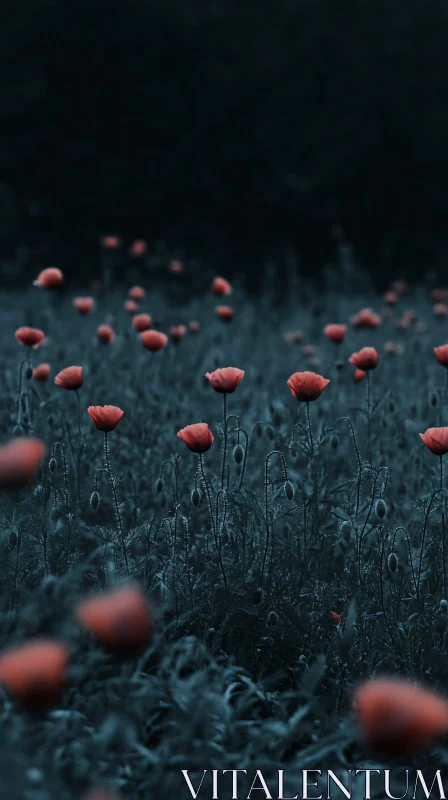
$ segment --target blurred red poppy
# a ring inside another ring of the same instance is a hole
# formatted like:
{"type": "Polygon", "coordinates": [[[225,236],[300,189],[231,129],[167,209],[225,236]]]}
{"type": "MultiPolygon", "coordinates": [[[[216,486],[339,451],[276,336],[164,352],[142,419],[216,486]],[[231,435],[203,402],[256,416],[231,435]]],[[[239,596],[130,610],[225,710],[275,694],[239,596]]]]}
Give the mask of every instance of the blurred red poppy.
{"type": "Polygon", "coordinates": [[[303,346],[301,351],[303,356],[306,357],[310,357],[314,356],[315,352],[315,349],[313,345],[308,344],[303,346]]]}
{"type": "Polygon", "coordinates": [[[229,296],[232,292],[232,287],[229,281],[222,277],[217,276],[213,281],[212,286],[212,291],[215,295],[220,296],[229,296]]]}
{"type": "Polygon", "coordinates": [[[147,252],[148,246],[146,242],[142,239],[138,239],[133,242],[130,248],[130,252],[131,256],[136,257],[140,257],[147,252]]]}
{"type": "Polygon", "coordinates": [[[434,348],[434,352],[436,356],[438,363],[443,366],[448,367],[448,344],[434,348]]]}
{"type": "Polygon", "coordinates": [[[364,380],[366,376],[366,372],[364,370],[360,369],[356,369],[354,373],[353,374],[353,380],[355,383],[360,382],[364,380]]]}
{"type": "Polygon", "coordinates": [[[171,338],[174,343],[179,343],[183,339],[187,332],[186,326],[182,325],[175,326],[171,326],[169,331],[171,338]]]}
{"type": "Polygon", "coordinates": [[[163,333],[153,330],[148,330],[141,333],[140,337],[145,348],[150,351],[156,352],[162,349],[167,345],[168,341],[168,337],[163,333]]]}
{"type": "Polygon", "coordinates": [[[146,295],[146,290],[141,286],[133,286],[129,291],[129,296],[132,300],[136,301],[140,301],[144,299],[146,295]]]}
{"type": "Polygon", "coordinates": [[[134,300],[133,299],[129,299],[124,302],[124,310],[133,315],[138,311],[139,307],[138,303],[134,300]]]}
{"type": "Polygon", "coordinates": [[[63,281],[63,274],[61,270],[55,267],[47,268],[40,272],[37,278],[34,282],[34,285],[43,288],[56,288],[60,286],[63,281]]]}
{"type": "Polygon", "coordinates": [[[14,647],[0,655],[0,683],[17,699],[26,707],[31,710],[42,710],[57,700],[63,686],[70,655],[69,649],[64,644],[54,641],[42,639],[37,640],[14,647]]]}
{"type": "Polygon", "coordinates": [[[391,290],[387,292],[386,293],[384,299],[387,305],[391,306],[395,305],[398,301],[398,297],[397,293],[391,290]]]}
{"type": "Polygon", "coordinates": [[[216,313],[219,318],[222,321],[226,322],[230,322],[233,318],[233,309],[228,306],[217,306],[216,309],[216,313]]]}
{"type": "Polygon", "coordinates": [[[329,324],[325,326],[324,331],[329,340],[336,344],[340,343],[344,340],[346,332],[347,326],[343,324],[329,324]]]}
{"type": "Polygon", "coordinates": [[[424,434],[420,433],[419,436],[430,451],[434,454],[440,456],[445,455],[448,451],[448,427],[440,427],[438,428],[434,427],[426,430],[424,434]]]}
{"type": "Polygon", "coordinates": [[[21,488],[34,480],[38,469],[45,454],[46,449],[43,442],[36,439],[22,438],[18,438],[0,447],[0,486],[3,488],[21,488]]]}
{"type": "Polygon", "coordinates": [[[88,315],[92,310],[94,306],[95,302],[93,297],[78,297],[73,299],[73,304],[74,306],[82,316],[88,315]]]}
{"type": "Polygon", "coordinates": [[[318,399],[330,381],[315,373],[306,371],[304,372],[297,372],[290,376],[287,382],[290,389],[294,397],[301,402],[310,402],[318,399]]]}
{"type": "Polygon", "coordinates": [[[333,624],[337,625],[339,624],[343,625],[344,623],[344,618],[336,612],[334,611],[330,611],[330,618],[333,623],[333,624]]]}
{"type": "Polygon", "coordinates": [[[118,795],[112,792],[108,789],[103,787],[98,787],[93,789],[87,794],[83,796],[82,800],[119,800],[118,795]]]}
{"type": "Polygon", "coordinates": [[[200,329],[200,325],[198,321],[194,320],[193,320],[189,322],[188,327],[189,331],[192,333],[197,333],[200,329]]]}
{"type": "Polygon", "coordinates": [[[170,261],[169,266],[169,271],[174,274],[179,274],[183,272],[184,268],[183,264],[180,260],[176,259],[170,261]]]}
{"type": "Polygon", "coordinates": [[[201,454],[209,450],[214,440],[214,436],[209,429],[208,424],[204,423],[197,423],[188,426],[180,430],[177,434],[178,437],[182,439],[190,450],[195,453],[201,454]]]}
{"type": "Polygon", "coordinates": [[[140,587],[132,584],[126,584],[113,589],[95,597],[80,601],[75,609],[75,616],[77,620],[86,630],[95,635],[101,644],[106,650],[124,655],[135,655],[145,649],[150,643],[154,630],[154,622],[148,602],[140,587]]]}
{"type": "Polygon", "coordinates": [[[302,331],[298,330],[295,331],[287,332],[284,337],[286,342],[289,344],[298,344],[302,342],[304,337],[304,335],[302,331]]]}
{"type": "Polygon", "coordinates": [[[384,345],[385,352],[389,355],[402,355],[405,350],[404,345],[400,342],[387,341],[384,345]]]}
{"type": "Polygon", "coordinates": [[[101,343],[108,344],[115,340],[116,337],[114,332],[110,326],[105,324],[103,324],[97,327],[97,336],[101,343]]]}
{"type": "Polygon", "coordinates": [[[399,295],[403,294],[405,293],[407,289],[407,282],[401,279],[399,279],[394,281],[391,284],[391,290],[395,292],[399,295]]]}
{"type": "Polygon", "coordinates": [[[353,326],[358,328],[362,328],[373,329],[378,327],[381,323],[381,317],[375,313],[369,308],[364,308],[352,317],[351,320],[353,326]]]}
{"type": "Polygon", "coordinates": [[[109,432],[114,430],[121,419],[124,415],[124,412],[118,407],[110,405],[106,405],[104,406],[90,406],[87,410],[94,424],[98,430],[105,432],[109,432]]]}
{"type": "Polygon", "coordinates": [[[77,390],[83,386],[83,368],[79,366],[72,366],[64,369],[57,374],[54,380],[55,384],[67,390],[77,390]]]}
{"type": "Polygon", "coordinates": [[[445,318],[448,314],[448,306],[442,303],[435,304],[433,309],[435,316],[436,316],[440,318],[445,318]]]}
{"type": "Polygon", "coordinates": [[[43,340],[45,335],[41,330],[24,326],[16,330],[15,335],[16,340],[22,345],[24,346],[33,347],[35,350],[43,340]]]}
{"type": "Polygon", "coordinates": [[[132,322],[134,328],[139,332],[147,330],[151,327],[152,323],[152,319],[150,315],[145,313],[141,313],[143,314],[138,314],[133,317],[132,322]]]}
{"type": "Polygon", "coordinates": [[[448,299],[448,290],[444,289],[437,288],[433,289],[431,293],[431,297],[434,302],[441,302],[447,299],[448,299]]]}
{"type": "Polygon", "coordinates": [[[33,373],[33,378],[39,382],[43,382],[47,381],[51,370],[50,364],[46,363],[41,363],[34,368],[33,373]]]}
{"type": "Polygon", "coordinates": [[[207,378],[214,389],[220,393],[233,393],[237,388],[245,373],[244,371],[233,367],[224,368],[218,369],[211,373],[206,373],[205,377],[207,378]]]}
{"type": "Polygon", "coordinates": [[[408,755],[417,751],[445,733],[448,728],[448,704],[447,700],[431,691],[404,679],[390,678],[378,678],[369,680],[358,687],[354,695],[354,709],[367,742],[373,750],[391,757],[408,755]]]}
{"type": "Polygon", "coordinates": [[[358,368],[364,371],[372,370],[377,367],[379,359],[376,349],[372,347],[364,347],[359,351],[352,354],[349,359],[349,362],[358,368]]]}
{"type": "Polygon", "coordinates": [[[117,249],[121,244],[120,238],[114,235],[107,235],[102,238],[100,244],[106,249],[112,249],[110,250],[117,249]]]}

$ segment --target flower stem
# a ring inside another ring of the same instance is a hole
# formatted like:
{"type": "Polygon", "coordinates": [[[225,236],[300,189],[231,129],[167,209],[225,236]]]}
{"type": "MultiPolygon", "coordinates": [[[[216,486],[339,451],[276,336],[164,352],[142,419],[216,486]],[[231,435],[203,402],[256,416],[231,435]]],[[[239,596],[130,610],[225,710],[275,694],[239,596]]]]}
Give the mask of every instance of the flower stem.
{"type": "Polygon", "coordinates": [[[109,476],[112,493],[115,507],[116,519],[121,542],[121,545],[128,575],[130,574],[127,552],[121,517],[115,489],[115,481],[110,468],[110,463],[108,443],[108,434],[106,431],[105,434],[104,449],[106,470],[109,476]]]}
{"type": "Polygon", "coordinates": [[[224,490],[225,466],[226,461],[227,441],[227,394],[223,392],[223,420],[224,442],[223,449],[222,472],[221,489],[224,490]]]}

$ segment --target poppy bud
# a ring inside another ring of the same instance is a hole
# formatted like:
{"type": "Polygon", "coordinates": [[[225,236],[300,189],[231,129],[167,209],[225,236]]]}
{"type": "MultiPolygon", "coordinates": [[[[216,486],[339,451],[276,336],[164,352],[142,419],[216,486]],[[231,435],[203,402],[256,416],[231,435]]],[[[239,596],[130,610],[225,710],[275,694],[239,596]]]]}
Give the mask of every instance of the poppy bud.
{"type": "Polygon", "coordinates": [[[25,376],[26,380],[31,380],[31,379],[33,376],[33,371],[31,367],[28,367],[25,372],[25,376]]]}
{"type": "Polygon", "coordinates": [[[375,512],[377,516],[379,519],[383,519],[386,514],[387,508],[385,503],[383,499],[381,498],[377,500],[375,507],[375,512]]]}
{"type": "Polygon", "coordinates": [[[242,461],[244,456],[244,452],[243,448],[241,444],[237,444],[234,449],[233,452],[233,456],[235,463],[240,464],[242,461]]]}
{"type": "Polygon", "coordinates": [[[341,536],[346,543],[349,543],[351,539],[352,527],[350,523],[347,520],[342,522],[340,528],[340,532],[341,536]]]}
{"type": "Polygon", "coordinates": [[[215,628],[214,627],[210,627],[212,628],[209,628],[208,632],[210,636],[213,636],[216,632],[215,628]]]}
{"type": "Polygon", "coordinates": [[[442,599],[439,604],[441,610],[445,612],[447,612],[448,608],[448,601],[444,599],[442,599]]]}
{"type": "Polygon", "coordinates": [[[192,490],[191,497],[192,504],[196,507],[199,505],[200,501],[200,496],[199,492],[196,488],[192,490]]]}
{"type": "Polygon", "coordinates": [[[259,604],[263,597],[263,589],[260,587],[255,590],[253,597],[253,600],[254,604],[259,604]]]}
{"type": "Polygon", "coordinates": [[[274,433],[273,428],[269,425],[267,426],[266,427],[266,434],[268,439],[273,440],[274,438],[274,433]]]}
{"type": "Polygon", "coordinates": [[[54,506],[51,512],[50,516],[52,521],[55,522],[59,521],[61,519],[62,515],[61,509],[57,506],[54,506]]]}
{"type": "Polygon", "coordinates": [[[298,662],[300,665],[304,665],[307,663],[307,659],[305,655],[303,654],[299,656],[298,662]]]}
{"type": "Polygon", "coordinates": [[[30,420],[28,413],[27,415],[25,412],[22,416],[22,420],[25,425],[29,425],[28,424],[30,420]]]}
{"type": "Polygon", "coordinates": [[[388,561],[388,567],[391,573],[395,573],[398,566],[398,560],[396,555],[393,551],[389,556],[388,561]]]}
{"type": "Polygon", "coordinates": [[[98,492],[95,490],[91,495],[90,500],[90,504],[91,508],[95,511],[97,510],[100,504],[100,498],[98,492]]]}
{"type": "Polygon", "coordinates": [[[52,427],[54,423],[54,419],[52,415],[49,415],[47,419],[47,424],[50,426],[48,427],[52,427]]]}
{"type": "Polygon", "coordinates": [[[156,483],[156,489],[159,494],[162,490],[164,485],[163,481],[159,476],[159,478],[156,483]]]}
{"type": "Polygon", "coordinates": [[[255,430],[256,434],[258,438],[261,438],[263,431],[262,425],[259,423],[257,423],[255,430]]]}
{"type": "Polygon", "coordinates": [[[277,624],[278,620],[278,616],[275,611],[271,611],[268,615],[268,624],[274,628],[277,624]]]}
{"type": "Polygon", "coordinates": [[[12,548],[16,546],[18,539],[17,533],[15,531],[11,531],[10,533],[9,540],[9,544],[12,548]]]}
{"type": "Polygon", "coordinates": [[[56,459],[53,456],[49,461],[49,469],[51,473],[55,472],[57,465],[56,459]]]}
{"type": "Polygon", "coordinates": [[[297,454],[297,451],[295,447],[291,447],[290,450],[291,456],[294,458],[296,458],[297,454]]]}
{"type": "Polygon", "coordinates": [[[345,365],[343,361],[341,360],[339,360],[335,362],[335,366],[338,371],[339,371],[343,370],[345,365]]]}
{"type": "Polygon", "coordinates": [[[36,498],[38,499],[43,497],[45,493],[44,487],[40,484],[36,486],[33,493],[36,498]]]}
{"type": "Polygon", "coordinates": [[[336,449],[338,448],[339,440],[337,436],[335,434],[331,439],[331,445],[332,449],[336,449]]]}
{"type": "Polygon", "coordinates": [[[284,488],[285,494],[288,500],[292,500],[294,496],[294,489],[292,483],[288,480],[284,483],[284,488]]]}
{"type": "Polygon", "coordinates": [[[15,437],[20,437],[23,432],[23,430],[22,426],[18,425],[15,425],[13,429],[13,433],[15,437]]]}
{"type": "Polygon", "coordinates": [[[438,403],[438,396],[436,392],[432,392],[430,396],[430,403],[432,407],[437,407],[438,403]]]}

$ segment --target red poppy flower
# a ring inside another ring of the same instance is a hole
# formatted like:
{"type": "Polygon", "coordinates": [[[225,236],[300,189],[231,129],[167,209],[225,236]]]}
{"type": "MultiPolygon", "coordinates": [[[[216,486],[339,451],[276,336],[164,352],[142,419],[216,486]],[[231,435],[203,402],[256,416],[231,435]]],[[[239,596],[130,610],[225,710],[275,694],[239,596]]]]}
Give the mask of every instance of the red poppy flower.
{"type": "Polygon", "coordinates": [[[334,611],[330,611],[330,618],[333,623],[333,624],[337,625],[339,624],[343,625],[344,623],[344,618],[334,611]]]}
{"type": "Polygon", "coordinates": [[[364,380],[366,376],[366,372],[364,370],[360,369],[356,369],[353,375],[353,380],[355,383],[360,382],[364,380]]]}
{"type": "Polygon", "coordinates": [[[116,337],[114,332],[110,326],[105,324],[101,324],[97,329],[97,335],[100,342],[104,344],[108,344],[115,340],[116,337]]]}
{"type": "Polygon", "coordinates": [[[448,427],[437,427],[427,429],[424,434],[419,434],[424,443],[433,454],[441,456],[448,453],[448,427]]]}
{"type": "Polygon", "coordinates": [[[166,346],[168,341],[168,337],[163,333],[153,330],[148,330],[141,333],[140,337],[145,348],[152,352],[156,352],[162,349],[166,346]]]}
{"type": "Polygon", "coordinates": [[[230,322],[233,318],[233,309],[228,306],[217,306],[216,309],[216,313],[220,320],[226,322],[230,322]]]}
{"type": "Polygon", "coordinates": [[[432,741],[445,733],[448,727],[448,702],[442,697],[405,679],[385,678],[378,678],[367,681],[358,688],[354,696],[354,707],[366,740],[373,749],[388,756],[402,756],[410,754],[424,747],[432,741]]]}
{"type": "Polygon", "coordinates": [[[72,366],[64,369],[55,376],[55,384],[67,390],[77,390],[83,386],[83,368],[79,366],[72,366]]]}
{"type": "Polygon", "coordinates": [[[114,430],[125,413],[118,407],[110,405],[104,406],[92,406],[88,408],[88,412],[97,429],[104,432],[109,432],[114,430]]]}
{"type": "Polygon", "coordinates": [[[229,296],[232,292],[232,287],[229,281],[222,277],[215,277],[212,284],[212,291],[215,295],[220,296],[229,296]]]}
{"type": "Polygon", "coordinates": [[[50,289],[59,287],[63,281],[63,274],[60,269],[53,267],[48,268],[40,272],[37,278],[34,282],[34,285],[43,288],[50,288],[50,289]]]}
{"type": "Polygon", "coordinates": [[[400,295],[405,293],[407,289],[407,285],[406,281],[399,279],[400,280],[395,280],[391,285],[390,289],[400,295]]]}
{"type": "Polygon", "coordinates": [[[197,333],[200,329],[200,325],[198,321],[194,320],[193,320],[189,322],[188,327],[189,331],[192,333],[197,333]]]}
{"type": "Polygon", "coordinates": [[[365,371],[371,370],[377,367],[378,363],[378,354],[374,347],[363,347],[360,351],[353,353],[348,361],[356,367],[365,371]]]}
{"type": "Polygon", "coordinates": [[[112,250],[116,249],[120,246],[121,242],[120,238],[114,235],[104,236],[101,240],[101,245],[106,249],[112,250]]]}
{"type": "Polygon", "coordinates": [[[325,326],[324,331],[329,340],[336,344],[338,344],[344,340],[346,332],[347,326],[342,324],[329,324],[325,326]]]}
{"type": "Polygon", "coordinates": [[[67,646],[59,642],[43,639],[37,639],[32,642],[17,646],[6,651],[0,655],[0,683],[29,710],[42,710],[57,700],[63,686],[70,654],[67,646]]]}
{"type": "Polygon", "coordinates": [[[318,399],[330,381],[315,373],[306,371],[304,372],[297,372],[290,376],[287,382],[290,389],[295,398],[301,402],[309,402],[318,399]]]}
{"type": "Polygon", "coordinates": [[[34,480],[37,470],[44,456],[46,449],[44,443],[39,440],[24,438],[20,438],[11,441],[7,444],[0,447],[0,486],[3,488],[20,488],[34,480]]]}
{"type": "Polygon", "coordinates": [[[435,316],[442,318],[446,317],[448,314],[448,306],[442,303],[439,303],[435,305],[433,309],[435,316]]]}
{"type": "Polygon", "coordinates": [[[133,315],[138,311],[139,307],[138,303],[133,300],[134,299],[129,299],[124,302],[124,310],[133,315]]]}
{"type": "Polygon", "coordinates": [[[33,372],[33,376],[36,381],[40,382],[44,382],[48,379],[51,369],[50,364],[46,363],[41,363],[34,368],[33,372]]]}
{"type": "Polygon", "coordinates": [[[74,306],[82,316],[86,316],[91,312],[93,308],[95,303],[94,298],[90,297],[78,297],[73,299],[73,304],[74,306]]]}
{"type": "Polygon", "coordinates": [[[448,292],[446,289],[434,288],[431,293],[431,297],[434,302],[441,302],[447,299],[448,299],[448,292]]]}
{"type": "Polygon", "coordinates": [[[218,392],[227,394],[235,391],[243,377],[245,373],[244,371],[233,367],[224,368],[218,369],[211,373],[206,373],[205,377],[207,378],[214,389],[218,392]]]}
{"type": "Polygon", "coordinates": [[[126,584],[97,596],[80,602],[75,609],[75,616],[78,621],[86,630],[95,635],[105,649],[111,652],[117,652],[124,655],[133,655],[139,653],[149,645],[154,629],[154,621],[146,597],[138,586],[126,584]]]}
{"type": "Polygon", "coordinates": [[[448,367],[448,344],[434,348],[434,352],[436,356],[438,363],[443,366],[448,367]]]}
{"type": "Polygon", "coordinates": [[[170,327],[170,334],[171,338],[174,343],[179,343],[187,333],[187,328],[183,325],[179,325],[170,327]]]}
{"type": "Polygon", "coordinates": [[[171,260],[169,264],[169,271],[174,274],[179,274],[183,272],[184,268],[183,263],[179,260],[174,259],[176,260],[171,260]]]}
{"type": "Polygon", "coordinates": [[[15,335],[16,340],[23,346],[33,347],[35,349],[37,348],[44,338],[45,334],[41,330],[24,326],[16,330],[15,335]]]}
{"type": "Polygon", "coordinates": [[[405,350],[403,343],[389,341],[384,344],[384,349],[387,354],[392,355],[402,355],[405,350]]]}
{"type": "Polygon", "coordinates": [[[144,299],[146,295],[146,291],[143,287],[139,286],[133,286],[129,291],[129,296],[132,300],[136,301],[140,301],[144,299]]]}
{"type": "Polygon", "coordinates": [[[381,324],[381,320],[380,316],[375,313],[369,308],[365,308],[360,311],[350,319],[354,327],[372,329],[377,328],[381,324]]]}
{"type": "Polygon", "coordinates": [[[302,331],[298,330],[295,331],[287,332],[284,337],[286,342],[289,344],[298,344],[302,342],[304,337],[304,335],[302,331]]]}
{"type": "Polygon", "coordinates": [[[134,328],[139,332],[145,331],[151,327],[152,323],[152,319],[149,314],[141,313],[143,314],[138,314],[133,317],[132,322],[134,328]]]}
{"type": "Polygon", "coordinates": [[[204,423],[197,423],[188,426],[180,430],[176,435],[183,440],[191,451],[198,454],[201,454],[209,450],[214,440],[214,436],[209,429],[208,424],[204,423]]]}
{"type": "Polygon", "coordinates": [[[391,306],[395,305],[398,301],[398,297],[397,293],[391,290],[390,289],[385,295],[384,299],[387,305],[391,306]]]}
{"type": "Polygon", "coordinates": [[[302,355],[305,357],[312,357],[315,353],[315,349],[313,345],[307,344],[302,347],[302,355]]]}
{"type": "Polygon", "coordinates": [[[147,243],[143,240],[139,239],[134,241],[130,248],[130,252],[131,256],[136,257],[140,257],[146,253],[148,248],[147,243]]]}

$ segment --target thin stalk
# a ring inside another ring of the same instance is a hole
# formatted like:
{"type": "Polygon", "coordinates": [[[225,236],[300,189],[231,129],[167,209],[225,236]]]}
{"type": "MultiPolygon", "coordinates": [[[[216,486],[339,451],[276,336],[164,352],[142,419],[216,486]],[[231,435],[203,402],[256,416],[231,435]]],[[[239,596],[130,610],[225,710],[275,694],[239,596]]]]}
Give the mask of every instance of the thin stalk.
{"type": "Polygon", "coordinates": [[[227,393],[223,392],[223,420],[224,440],[223,451],[222,468],[221,489],[224,490],[225,468],[226,459],[227,443],[227,393]]]}
{"type": "Polygon", "coordinates": [[[314,442],[313,438],[311,422],[310,415],[309,402],[307,402],[306,405],[306,410],[308,427],[310,440],[311,454],[312,458],[314,455],[314,442]]]}
{"type": "Polygon", "coordinates": [[[443,579],[443,598],[446,598],[446,564],[445,541],[445,520],[444,509],[445,499],[443,493],[443,458],[444,457],[440,456],[440,488],[442,500],[442,511],[441,515],[442,521],[442,557],[443,579]]]}
{"type": "Polygon", "coordinates": [[[273,455],[279,455],[282,463],[283,475],[285,481],[288,480],[288,476],[285,458],[281,452],[277,450],[275,450],[268,455],[265,461],[265,508],[266,526],[265,547],[262,566],[261,577],[261,587],[263,583],[266,561],[269,547],[270,539],[269,505],[268,489],[269,475],[269,462],[273,455]]]}
{"type": "Polygon", "coordinates": [[[199,453],[199,459],[201,476],[206,489],[208,501],[210,518],[216,546],[219,563],[223,577],[224,584],[226,589],[228,588],[226,575],[222,559],[220,544],[215,526],[215,523],[212,506],[209,486],[205,475],[203,461],[203,454],[199,453]]]}
{"type": "Polygon", "coordinates": [[[124,557],[127,571],[129,576],[130,573],[123,527],[116,494],[115,481],[110,468],[110,463],[108,443],[108,434],[106,430],[105,434],[104,449],[106,470],[109,476],[110,482],[115,508],[116,518],[124,557]]]}

